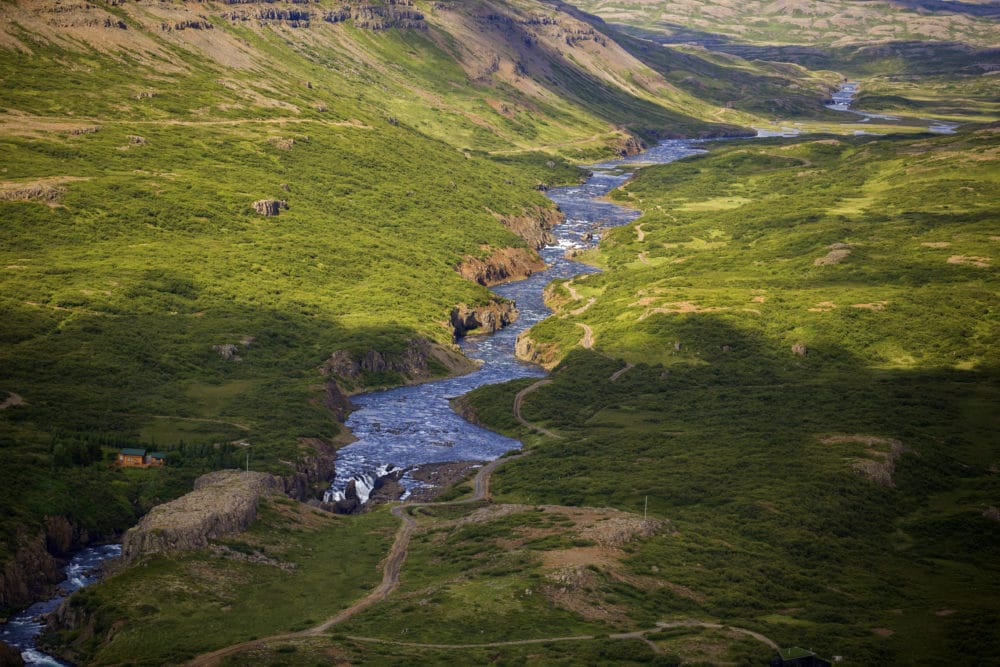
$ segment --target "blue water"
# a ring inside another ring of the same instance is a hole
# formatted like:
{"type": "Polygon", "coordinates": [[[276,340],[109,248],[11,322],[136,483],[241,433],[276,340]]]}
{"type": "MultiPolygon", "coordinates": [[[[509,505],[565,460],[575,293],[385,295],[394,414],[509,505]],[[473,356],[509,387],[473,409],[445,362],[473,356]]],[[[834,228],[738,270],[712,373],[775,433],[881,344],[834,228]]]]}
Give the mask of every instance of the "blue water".
{"type": "MultiPolygon", "coordinates": [[[[459,343],[466,356],[483,362],[479,370],[464,376],[356,396],[351,399],[358,409],[351,414],[346,423],[358,440],[337,452],[336,475],[326,496],[329,501],[341,499],[350,480],[355,480],[360,500],[364,503],[375,480],[391,468],[412,468],[422,464],[455,461],[488,461],[521,446],[521,442],[468,423],[451,410],[448,400],[483,385],[501,383],[517,378],[545,376],[543,368],[515,359],[514,351],[517,335],[551,314],[543,302],[542,291],[549,282],[595,271],[595,269],[565,258],[567,251],[592,247],[599,241],[601,229],[626,224],[638,217],[639,212],[597,200],[626,181],[639,164],[667,163],[705,151],[693,140],[672,140],[661,143],[638,156],[591,165],[592,174],[583,184],[552,189],[547,194],[566,215],[566,221],[552,230],[558,242],[539,251],[550,268],[522,280],[495,287],[493,292],[515,301],[520,314],[517,322],[489,336],[469,336],[459,343]]],[[[410,491],[419,484],[404,474],[402,484],[410,491]]]]}

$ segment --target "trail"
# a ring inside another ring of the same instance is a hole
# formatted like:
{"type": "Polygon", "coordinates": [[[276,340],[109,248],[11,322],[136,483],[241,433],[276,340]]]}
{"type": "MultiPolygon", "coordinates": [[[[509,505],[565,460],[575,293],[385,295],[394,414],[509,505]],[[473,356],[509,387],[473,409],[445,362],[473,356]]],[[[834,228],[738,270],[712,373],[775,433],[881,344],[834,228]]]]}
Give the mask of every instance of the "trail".
{"type": "Polygon", "coordinates": [[[231,645],[196,657],[186,664],[190,667],[207,667],[217,665],[225,657],[248,650],[265,648],[268,643],[318,636],[374,604],[387,598],[398,585],[401,568],[407,557],[409,544],[417,524],[408,511],[417,507],[467,504],[490,499],[490,478],[497,467],[509,461],[526,456],[527,452],[495,460],[480,469],[474,480],[474,493],[469,499],[439,503],[415,503],[396,505],[390,512],[402,521],[389,552],[386,556],[382,579],[378,586],[365,596],[320,624],[302,631],[278,634],[263,638],[231,645]]]}
{"type": "Polygon", "coordinates": [[[644,264],[649,264],[649,261],[644,250],[638,254],[638,259],[644,264]]]}
{"type": "Polygon", "coordinates": [[[520,391],[515,397],[513,408],[513,413],[516,420],[521,424],[535,431],[554,438],[561,439],[561,436],[535,424],[531,423],[524,419],[521,413],[524,400],[527,395],[543,386],[550,385],[552,381],[548,379],[543,379],[520,391]]]}
{"type": "Polygon", "coordinates": [[[642,224],[637,224],[634,228],[637,234],[637,242],[643,242],[645,238],[645,233],[642,229],[644,223],[642,224]]]}
{"type": "Polygon", "coordinates": [[[593,347],[594,339],[593,330],[587,324],[581,323],[575,323],[584,330],[584,334],[580,342],[581,346],[586,349],[590,349],[593,347]]]}
{"type": "Polygon", "coordinates": [[[614,382],[625,373],[633,368],[635,364],[627,363],[626,366],[612,374],[609,378],[609,382],[614,382]]]}
{"type": "Polygon", "coordinates": [[[779,649],[777,643],[760,633],[744,628],[707,621],[688,619],[679,621],[661,621],[656,623],[654,627],[625,633],[614,633],[606,635],[587,635],[563,636],[492,642],[452,644],[409,642],[369,637],[355,636],[347,637],[353,641],[405,647],[456,650],[482,648],[493,648],[573,641],[589,641],[604,637],[621,640],[628,639],[639,639],[647,641],[657,653],[660,649],[647,639],[646,635],[670,628],[687,627],[698,627],[712,629],[725,629],[749,636],[757,640],[775,650],[779,649]]]}

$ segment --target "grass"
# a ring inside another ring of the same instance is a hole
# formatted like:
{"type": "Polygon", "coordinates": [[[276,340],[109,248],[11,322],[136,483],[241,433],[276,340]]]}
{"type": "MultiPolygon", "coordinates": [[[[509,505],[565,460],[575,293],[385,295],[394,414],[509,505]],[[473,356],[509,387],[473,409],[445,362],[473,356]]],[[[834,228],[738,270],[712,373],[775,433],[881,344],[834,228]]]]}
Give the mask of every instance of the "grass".
{"type": "MultiPolygon", "coordinates": [[[[606,270],[584,281],[595,303],[582,314],[544,321],[529,332],[538,343],[556,345],[564,355],[551,380],[525,400],[522,416],[562,435],[562,440],[536,440],[530,455],[498,469],[492,486],[497,500],[575,506],[610,506],[636,513],[648,497],[650,515],[670,520],[676,531],[639,542],[626,560],[631,573],[674,585],[627,599],[631,617],[640,625],[664,617],[708,617],[762,632],[784,646],[803,645],[854,664],[946,664],[952,655],[987,657],[1000,642],[988,619],[996,614],[996,544],[985,510],[996,491],[996,415],[986,406],[997,400],[996,316],[990,304],[996,276],[992,268],[947,262],[952,255],[994,257],[992,229],[998,180],[995,161],[984,157],[994,146],[994,128],[973,128],[954,137],[834,140],[821,138],[718,145],[708,155],[645,170],[613,196],[643,210],[641,244],[631,225],[606,235],[594,260],[606,270]],[[857,472],[858,461],[882,459],[840,435],[899,439],[909,449],[895,462],[894,486],[880,486],[857,472]],[[588,324],[595,331],[595,351],[576,349],[575,321],[588,324]],[[816,265],[834,243],[849,243],[851,252],[837,264],[816,265]],[[607,381],[626,361],[636,365],[612,383],[607,381]],[[635,262],[639,250],[661,263],[635,262]],[[719,199],[740,201],[736,208],[718,206],[719,199]],[[795,344],[805,345],[805,357],[792,352],[795,344]]],[[[523,383],[478,389],[464,400],[482,422],[516,435],[503,413],[523,383]]],[[[564,296],[551,302],[561,317],[580,305],[564,296]]]]}
{"type": "Polygon", "coordinates": [[[58,640],[74,647],[76,659],[92,664],[162,664],[183,662],[202,652],[281,631],[298,631],[319,623],[362,596],[382,578],[377,566],[393,537],[397,521],[386,511],[355,518],[338,517],[285,499],[274,498],[265,502],[253,527],[235,540],[216,540],[216,547],[191,553],[147,558],[140,564],[107,579],[75,596],[71,604],[85,612],[93,612],[90,631],[118,627],[112,640],[98,643],[85,632],[65,632],[58,640]]]}

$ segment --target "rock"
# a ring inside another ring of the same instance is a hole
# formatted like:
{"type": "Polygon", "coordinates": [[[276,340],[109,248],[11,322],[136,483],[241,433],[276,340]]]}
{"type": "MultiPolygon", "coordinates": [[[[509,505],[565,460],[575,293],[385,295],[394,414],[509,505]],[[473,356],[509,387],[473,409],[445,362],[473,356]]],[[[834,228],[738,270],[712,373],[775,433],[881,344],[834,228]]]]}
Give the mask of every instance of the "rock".
{"type": "Polygon", "coordinates": [[[13,555],[4,562],[0,574],[0,607],[17,607],[24,606],[51,595],[57,583],[65,579],[60,567],[65,563],[59,559],[73,550],[85,546],[90,540],[88,533],[79,529],[62,516],[49,516],[44,519],[44,529],[33,535],[23,532],[18,535],[13,555]]]}
{"type": "Polygon", "coordinates": [[[515,356],[519,359],[537,364],[549,370],[555,367],[559,361],[560,353],[558,346],[553,343],[538,343],[528,335],[527,330],[518,335],[515,344],[515,356]]]}
{"type": "Polygon", "coordinates": [[[643,142],[635,136],[629,135],[619,142],[615,149],[620,156],[625,157],[629,157],[640,153],[645,150],[645,146],[643,142]]]}
{"type": "Polygon", "coordinates": [[[287,201],[271,199],[262,199],[254,202],[252,206],[257,213],[264,216],[277,216],[281,210],[287,210],[289,207],[287,201]]]}
{"type": "Polygon", "coordinates": [[[125,562],[133,562],[146,555],[169,551],[193,550],[206,546],[211,538],[244,530],[255,520],[259,499],[264,495],[281,492],[283,488],[282,481],[270,474],[235,470],[225,470],[206,474],[196,480],[194,490],[178,499],[155,507],[137,525],[126,532],[122,544],[122,554],[125,562]]]}
{"type": "Polygon", "coordinates": [[[335,468],[336,446],[319,438],[301,438],[300,444],[309,449],[312,453],[303,453],[293,465],[293,472],[281,477],[281,482],[285,495],[300,501],[306,501],[320,497],[335,475],[335,468]]]}
{"type": "Polygon", "coordinates": [[[807,356],[808,352],[807,348],[803,343],[799,343],[792,345],[791,350],[794,354],[801,356],[807,356]]]}
{"type": "Polygon", "coordinates": [[[511,301],[491,300],[487,305],[471,307],[463,303],[455,307],[450,313],[450,323],[456,339],[463,337],[471,331],[479,333],[492,333],[516,321],[518,314],[515,303],[511,301]]]}
{"type": "MultiPolygon", "coordinates": [[[[405,383],[414,383],[424,381],[436,376],[431,366],[443,366],[454,374],[466,373],[476,369],[478,365],[464,356],[457,350],[419,338],[410,341],[402,351],[383,352],[378,350],[356,351],[341,350],[333,353],[321,367],[320,372],[330,381],[338,383],[340,393],[344,387],[352,391],[358,388],[365,388],[365,374],[390,372],[398,374],[405,383]]],[[[340,400],[330,391],[326,396],[336,406],[340,400]]]]}
{"type": "MultiPolygon", "coordinates": [[[[556,240],[550,230],[565,220],[565,215],[558,209],[535,206],[526,210],[520,215],[496,215],[500,222],[513,233],[520,237],[531,247],[537,250],[547,245],[555,244],[556,240]]],[[[547,190],[547,186],[542,186],[547,190]]]]}
{"type": "Polygon", "coordinates": [[[547,268],[544,262],[533,250],[526,248],[508,248],[493,249],[486,258],[478,258],[466,255],[456,269],[462,277],[466,279],[484,286],[490,286],[514,280],[519,280],[527,277],[537,271],[547,268]]]}
{"type": "Polygon", "coordinates": [[[0,640],[0,667],[23,667],[25,664],[20,651],[4,642],[0,640]]]}
{"type": "Polygon", "coordinates": [[[223,344],[221,345],[213,345],[212,348],[215,352],[219,353],[222,358],[226,360],[240,361],[241,357],[237,353],[238,349],[236,345],[232,344],[223,344]]]}

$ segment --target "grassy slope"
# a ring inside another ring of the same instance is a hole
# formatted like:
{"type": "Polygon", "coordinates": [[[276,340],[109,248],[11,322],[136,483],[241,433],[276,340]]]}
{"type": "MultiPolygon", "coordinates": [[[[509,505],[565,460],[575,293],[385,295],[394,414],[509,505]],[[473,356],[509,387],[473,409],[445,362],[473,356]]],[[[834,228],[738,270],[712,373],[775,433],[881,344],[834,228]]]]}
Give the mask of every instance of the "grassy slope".
{"type": "MultiPolygon", "coordinates": [[[[229,5],[80,5],[57,12],[44,5],[3,7],[1,128],[2,190],[37,189],[44,194],[33,202],[0,198],[5,242],[0,250],[3,386],[25,401],[0,413],[4,484],[3,554],[20,525],[35,525],[47,514],[67,514],[99,533],[124,528],[152,503],[177,494],[198,471],[238,463],[243,456],[225,442],[250,441],[256,466],[282,473],[301,450],[300,437],[334,438],[339,430],[319,403],[322,362],[335,350],[398,352],[414,337],[450,343],[444,321],[452,304],[487,300],[486,290],[462,281],[452,269],[464,254],[521,242],[498,224],[493,213],[516,213],[547,202],[534,186],[577,178],[560,156],[582,159],[606,154],[627,135],[617,126],[644,120],[644,128],[708,133],[712,126],[688,117],[652,89],[622,88],[619,74],[575,72],[572,47],[549,48],[558,35],[541,33],[537,55],[518,76],[503,69],[486,78],[475,78],[477,48],[490,45],[506,62],[527,47],[500,31],[480,43],[467,41],[482,12],[554,12],[528,1],[516,7],[485,3],[438,10],[423,2],[429,29],[376,32],[318,20],[326,5],[316,5],[311,27],[228,20],[229,5]],[[54,467],[57,446],[75,450],[96,439],[101,458],[123,444],[168,450],[173,457],[169,470],[139,477],[105,469],[100,464],[54,467]],[[268,196],[289,201],[289,209],[273,219],[256,215],[250,203],[268,196]],[[241,361],[225,361],[212,347],[236,344],[241,361]],[[185,21],[203,21],[202,29],[160,29],[185,21]],[[580,101],[602,91],[607,101],[589,107],[580,101]],[[106,19],[126,27],[101,27],[106,19]]],[[[401,381],[395,374],[374,374],[363,379],[372,385],[401,381]]],[[[596,50],[576,60],[594,67],[604,56],[596,50]]]]}
{"type": "MultiPolygon", "coordinates": [[[[668,51],[678,50],[698,58],[719,59],[725,54],[739,57],[759,68],[773,67],[778,63],[792,63],[817,71],[833,70],[864,82],[859,108],[919,117],[930,116],[968,121],[990,121],[1000,118],[994,72],[997,62],[996,7],[967,4],[949,11],[944,3],[881,4],[832,1],[799,3],[723,2],[706,9],[701,3],[673,2],[667,4],[609,0],[582,0],[574,4],[615,25],[617,29],[640,40],[621,38],[622,43],[641,58],[635,47],[660,55],[651,44],[664,43],[668,51]]],[[[773,95],[764,87],[761,94],[729,100],[739,108],[752,108],[760,114],[762,102],[786,117],[794,115],[801,102],[786,97],[779,88],[773,95]]],[[[711,90],[711,81],[695,74],[698,81],[711,90]]],[[[809,85],[806,78],[797,85],[809,85]]]]}
{"type": "MultiPolygon", "coordinates": [[[[998,525],[983,514],[998,498],[995,403],[998,395],[995,225],[997,193],[996,127],[945,138],[777,141],[713,147],[712,154],[645,170],[615,197],[643,208],[643,242],[631,226],[611,232],[594,258],[606,271],[573,283],[578,296],[597,301],[583,314],[552,318],[531,329],[533,338],[568,351],[580,340],[579,321],[594,329],[596,352],[572,350],[552,376],[553,384],[535,391],[524,404],[524,417],[563,434],[565,440],[541,442],[531,456],[499,470],[494,487],[505,500],[639,509],[648,495],[651,514],[671,520],[680,533],[642,543],[628,562],[635,572],[677,583],[698,594],[686,598],[636,594],[631,611],[638,618],[707,615],[759,630],[786,646],[798,644],[860,664],[945,664],[955,655],[987,659],[1000,643],[996,628],[998,525]],[[879,486],[855,470],[864,460],[880,461],[889,444],[829,437],[860,436],[900,440],[908,449],[896,463],[893,487],[879,486]],[[837,264],[815,265],[835,243],[851,244],[851,254],[837,264]],[[612,383],[608,379],[624,361],[637,365],[612,383]],[[806,345],[807,356],[792,354],[796,343],[806,345]]],[[[508,409],[521,384],[480,389],[470,397],[482,420],[516,434],[508,409]]],[[[562,312],[576,308],[567,291],[557,285],[553,301],[562,312]]]]}
{"type": "Polygon", "coordinates": [[[386,512],[371,513],[360,517],[338,517],[286,499],[273,498],[263,503],[256,524],[237,539],[216,541],[214,550],[153,558],[74,597],[71,609],[83,615],[93,611],[89,624],[59,638],[76,646],[75,660],[89,664],[117,664],[156,665],[181,663],[206,650],[282,631],[298,631],[343,608],[377,583],[381,575],[377,566],[391,542],[397,521],[386,512]],[[98,642],[111,627],[119,628],[111,642],[98,642]]]}

